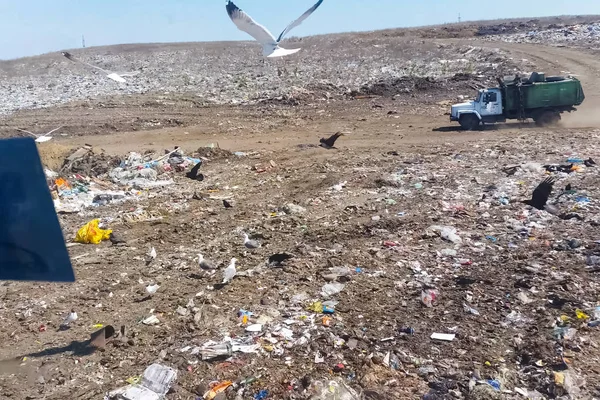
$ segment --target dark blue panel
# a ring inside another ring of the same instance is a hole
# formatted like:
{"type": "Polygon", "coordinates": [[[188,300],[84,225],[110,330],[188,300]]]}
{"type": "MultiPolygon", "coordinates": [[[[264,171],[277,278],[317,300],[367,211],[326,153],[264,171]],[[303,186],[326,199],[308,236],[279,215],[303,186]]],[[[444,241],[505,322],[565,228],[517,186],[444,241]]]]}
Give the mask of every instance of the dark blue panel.
{"type": "Polygon", "coordinates": [[[63,236],[48,187],[36,145],[33,139],[27,138],[0,140],[0,280],[27,280],[61,282],[74,282],[75,278],[63,236]]]}

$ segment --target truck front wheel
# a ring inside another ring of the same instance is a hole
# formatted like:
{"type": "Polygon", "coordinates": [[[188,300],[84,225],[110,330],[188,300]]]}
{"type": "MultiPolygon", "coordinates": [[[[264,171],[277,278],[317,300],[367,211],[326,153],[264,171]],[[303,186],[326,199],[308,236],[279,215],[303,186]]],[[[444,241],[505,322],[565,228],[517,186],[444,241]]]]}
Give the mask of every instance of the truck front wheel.
{"type": "Polygon", "coordinates": [[[464,130],[468,130],[468,131],[477,129],[480,123],[480,121],[476,115],[472,114],[465,114],[467,115],[462,115],[459,120],[459,123],[464,130]]]}
{"type": "Polygon", "coordinates": [[[537,126],[544,127],[556,125],[560,120],[561,118],[561,114],[555,111],[545,111],[542,113],[534,119],[537,126]]]}

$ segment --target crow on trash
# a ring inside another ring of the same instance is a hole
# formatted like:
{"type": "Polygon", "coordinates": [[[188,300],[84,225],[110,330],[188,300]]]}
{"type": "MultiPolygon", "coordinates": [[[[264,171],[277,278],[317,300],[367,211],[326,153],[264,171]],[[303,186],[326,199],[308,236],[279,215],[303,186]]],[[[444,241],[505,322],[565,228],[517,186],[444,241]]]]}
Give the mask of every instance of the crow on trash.
{"type": "Polygon", "coordinates": [[[285,262],[286,261],[294,257],[293,255],[285,253],[278,253],[270,256],[268,260],[268,264],[271,266],[282,266],[285,262]]]}
{"type": "Polygon", "coordinates": [[[200,173],[199,175],[198,171],[202,165],[202,161],[199,161],[188,173],[187,171],[186,176],[190,179],[199,181],[203,181],[204,179],[204,175],[200,173]]]}
{"type": "Polygon", "coordinates": [[[555,180],[553,177],[548,177],[538,185],[534,191],[530,200],[523,200],[522,203],[529,205],[539,210],[545,210],[547,203],[552,191],[555,180]]]}

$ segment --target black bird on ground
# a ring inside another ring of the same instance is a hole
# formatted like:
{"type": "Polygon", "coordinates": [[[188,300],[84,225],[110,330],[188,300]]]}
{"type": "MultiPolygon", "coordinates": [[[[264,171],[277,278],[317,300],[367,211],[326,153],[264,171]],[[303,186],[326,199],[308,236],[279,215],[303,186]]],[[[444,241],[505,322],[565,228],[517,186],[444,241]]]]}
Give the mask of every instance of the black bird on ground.
{"type": "Polygon", "coordinates": [[[338,132],[326,139],[321,137],[320,142],[320,146],[324,148],[329,149],[335,148],[334,146],[336,141],[339,137],[344,135],[344,133],[340,132],[338,132]]]}
{"type": "Polygon", "coordinates": [[[233,208],[233,204],[229,201],[225,199],[223,199],[222,202],[223,202],[223,206],[226,208],[233,208]]]}
{"type": "Polygon", "coordinates": [[[283,266],[284,262],[294,257],[293,255],[286,253],[278,253],[270,256],[268,262],[270,266],[274,266],[276,267],[283,266]]]}
{"type": "Polygon", "coordinates": [[[126,243],[126,240],[125,240],[121,237],[118,235],[114,234],[114,232],[111,232],[109,236],[109,239],[113,245],[117,245],[126,243]]]}
{"type": "Polygon", "coordinates": [[[204,175],[200,173],[198,173],[199,170],[202,165],[202,160],[199,161],[190,171],[186,173],[187,177],[193,180],[202,181],[204,180],[204,175]]]}
{"type": "Polygon", "coordinates": [[[506,176],[511,176],[515,174],[520,167],[520,166],[516,165],[518,166],[511,166],[503,168],[502,171],[508,175],[506,176]]]}
{"type": "Polygon", "coordinates": [[[547,202],[551,194],[555,180],[553,177],[548,177],[538,185],[534,191],[530,200],[523,200],[522,203],[527,204],[539,210],[545,210],[546,208],[547,202]]]}

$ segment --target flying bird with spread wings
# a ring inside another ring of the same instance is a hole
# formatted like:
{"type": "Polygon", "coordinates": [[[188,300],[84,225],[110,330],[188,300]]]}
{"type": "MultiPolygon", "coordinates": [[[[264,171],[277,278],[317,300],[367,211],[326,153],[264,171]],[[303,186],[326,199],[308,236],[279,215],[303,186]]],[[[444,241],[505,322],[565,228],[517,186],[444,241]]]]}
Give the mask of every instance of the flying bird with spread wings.
{"type": "Polygon", "coordinates": [[[113,72],[88,63],[80,60],[76,58],[71,54],[65,51],[66,52],[62,52],[62,55],[71,61],[83,64],[100,71],[105,73],[108,78],[120,83],[124,83],[128,82],[122,77],[133,76],[137,75],[140,71],[126,73],[122,73],[118,74],[113,72]]]}
{"type": "Polygon", "coordinates": [[[263,26],[254,21],[251,17],[239,8],[230,0],[228,0],[226,6],[227,13],[233,22],[240,30],[245,32],[251,36],[263,46],[263,55],[270,58],[287,56],[296,53],[301,50],[300,48],[294,49],[284,49],[278,45],[285,35],[294,28],[298,26],[306,19],[322,4],[323,0],[320,0],[297,19],[287,26],[277,39],[263,26]]]}
{"type": "Polygon", "coordinates": [[[553,177],[548,177],[537,186],[534,190],[531,199],[523,200],[522,203],[529,205],[539,210],[545,210],[547,207],[547,203],[552,191],[555,180],[553,177]]]}
{"type": "Polygon", "coordinates": [[[17,129],[17,130],[31,135],[35,137],[36,137],[35,142],[40,143],[49,142],[52,138],[51,134],[58,130],[62,128],[64,126],[61,126],[57,128],[52,130],[47,133],[39,135],[26,130],[21,129],[17,129]]]}
{"type": "Polygon", "coordinates": [[[335,143],[339,137],[345,135],[343,132],[337,132],[331,136],[327,139],[323,138],[320,139],[320,147],[322,147],[328,149],[335,149],[335,143]]]}

